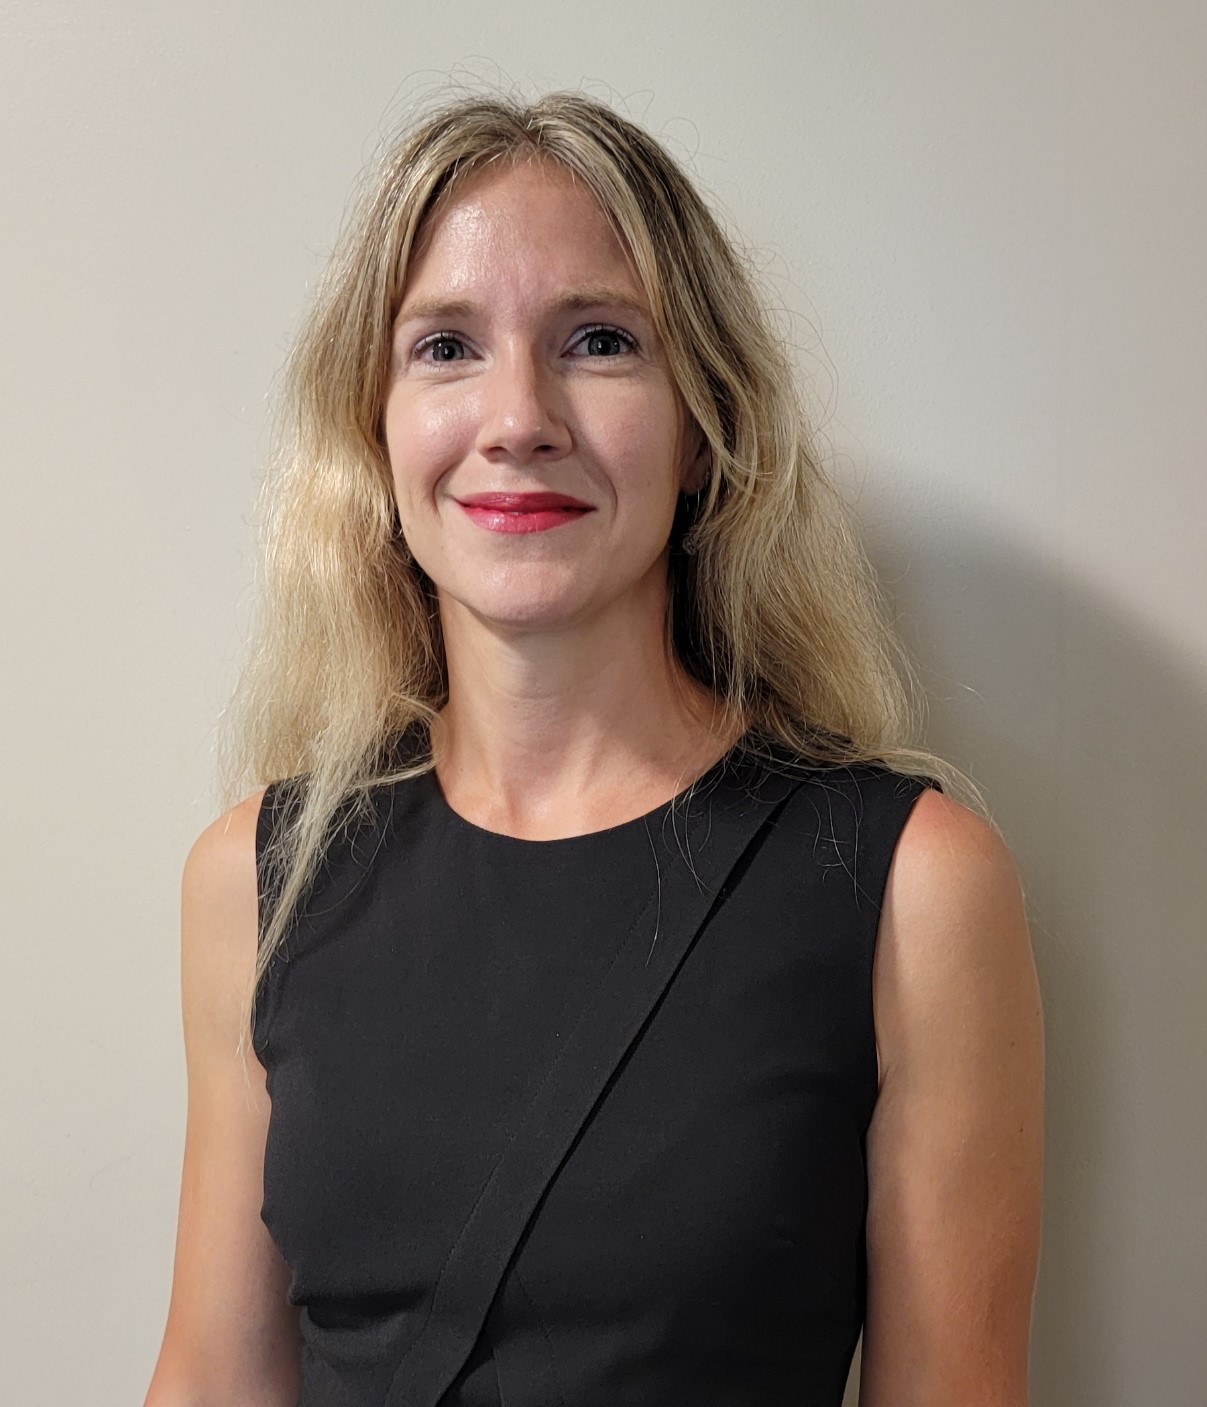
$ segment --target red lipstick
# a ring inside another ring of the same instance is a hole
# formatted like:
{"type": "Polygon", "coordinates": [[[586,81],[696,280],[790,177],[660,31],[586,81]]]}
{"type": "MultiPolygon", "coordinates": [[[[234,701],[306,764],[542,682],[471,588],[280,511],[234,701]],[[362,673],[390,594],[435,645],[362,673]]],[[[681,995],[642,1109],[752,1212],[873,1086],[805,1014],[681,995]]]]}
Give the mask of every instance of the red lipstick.
{"type": "Polygon", "coordinates": [[[525,533],[543,531],[571,523],[593,511],[593,506],[566,494],[550,492],[518,493],[514,491],[471,495],[458,501],[463,510],[480,526],[489,531],[505,533],[525,533]]]}

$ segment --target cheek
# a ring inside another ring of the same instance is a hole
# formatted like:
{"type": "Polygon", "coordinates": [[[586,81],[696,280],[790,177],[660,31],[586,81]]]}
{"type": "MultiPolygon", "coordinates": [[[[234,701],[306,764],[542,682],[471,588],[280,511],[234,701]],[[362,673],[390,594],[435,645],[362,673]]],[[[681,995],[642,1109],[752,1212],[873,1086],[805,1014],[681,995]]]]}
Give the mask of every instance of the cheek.
{"type": "Polygon", "coordinates": [[[680,437],[678,408],[670,391],[653,396],[646,390],[638,394],[610,398],[606,404],[593,406],[590,413],[580,418],[580,437],[598,449],[601,459],[632,486],[655,492],[665,488],[673,498],[677,490],[677,469],[680,437]]]}
{"type": "Polygon", "coordinates": [[[472,440],[471,417],[463,404],[399,397],[388,399],[383,420],[388,457],[399,494],[428,487],[463,456],[467,441],[472,440]]]}

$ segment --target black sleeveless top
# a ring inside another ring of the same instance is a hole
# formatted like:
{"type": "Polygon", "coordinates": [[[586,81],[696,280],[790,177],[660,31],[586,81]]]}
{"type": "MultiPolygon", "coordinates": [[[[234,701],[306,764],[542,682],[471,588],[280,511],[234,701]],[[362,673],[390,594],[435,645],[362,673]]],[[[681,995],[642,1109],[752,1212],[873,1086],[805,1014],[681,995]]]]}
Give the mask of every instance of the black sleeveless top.
{"type": "MultiPolygon", "coordinates": [[[[773,744],[773,759],[753,759],[740,744],[687,791],[646,816],[586,836],[524,841],[483,830],[451,811],[433,773],[377,789],[372,820],[334,838],[319,877],[269,970],[252,1026],[272,1105],[265,1156],[263,1219],[290,1268],[304,1338],[300,1407],[839,1407],[865,1308],[866,1134],[878,1091],[871,981],[879,909],[894,845],[924,782],[878,766],[803,769],[773,744]]],[[[289,809],[285,784],[270,785],[260,811],[257,858],[289,809]]]]}

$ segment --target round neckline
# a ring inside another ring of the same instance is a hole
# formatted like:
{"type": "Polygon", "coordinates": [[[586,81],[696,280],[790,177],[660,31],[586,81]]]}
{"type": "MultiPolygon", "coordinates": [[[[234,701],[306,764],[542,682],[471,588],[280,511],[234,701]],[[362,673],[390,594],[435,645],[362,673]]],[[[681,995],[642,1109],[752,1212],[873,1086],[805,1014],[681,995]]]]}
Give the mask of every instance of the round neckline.
{"type": "Polygon", "coordinates": [[[444,817],[460,830],[493,843],[530,851],[580,846],[622,836],[642,825],[647,825],[681,804],[699,787],[724,770],[749,735],[748,731],[741,734],[729,748],[689,784],[671,797],[645,813],[611,826],[570,836],[535,839],[514,836],[481,826],[463,816],[448,803],[434,766],[423,774],[428,783],[434,800],[444,817]]]}

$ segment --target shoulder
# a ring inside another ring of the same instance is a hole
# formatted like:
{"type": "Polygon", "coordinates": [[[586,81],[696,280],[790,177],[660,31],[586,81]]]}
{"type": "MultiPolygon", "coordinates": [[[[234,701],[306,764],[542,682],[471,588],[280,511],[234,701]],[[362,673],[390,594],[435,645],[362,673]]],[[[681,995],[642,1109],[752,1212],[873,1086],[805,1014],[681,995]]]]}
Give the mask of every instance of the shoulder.
{"type": "Polygon", "coordinates": [[[1009,850],[993,826],[937,790],[919,794],[902,828],[891,865],[878,933],[873,990],[880,1087],[868,1135],[868,1302],[863,1349],[861,1402],[878,1407],[902,1401],[1024,1401],[1030,1308],[1038,1256],[1042,1178],[1044,1056],[1042,1009],[1018,876],[1009,850]]]}
{"type": "Polygon", "coordinates": [[[194,841],[185,860],[183,879],[184,892],[192,899],[213,902],[235,897],[247,888],[249,879],[254,889],[257,835],[266,788],[261,788],[212,821],[194,841]]]}
{"type": "Polygon", "coordinates": [[[998,1030],[1034,1014],[1035,976],[1021,883],[1014,858],[999,832],[987,821],[936,789],[926,788],[916,797],[898,838],[888,873],[877,938],[874,987],[877,1040],[883,1077],[896,1064],[936,1059],[953,1048],[948,1022],[980,1016],[998,1030]]]}
{"type": "Polygon", "coordinates": [[[264,791],[260,789],[217,818],[195,839],[185,860],[181,886],[181,945],[182,981],[186,998],[195,996],[212,1019],[218,1019],[220,1006],[228,1017],[238,1009],[229,1005],[235,986],[229,978],[247,979],[254,969],[257,948],[259,901],[256,855],[258,828],[264,791]]]}
{"type": "Polygon", "coordinates": [[[917,929],[922,926],[950,942],[957,942],[972,918],[1022,919],[1022,895],[1017,867],[1008,846],[994,826],[962,804],[931,787],[924,788],[913,802],[896,843],[886,885],[885,915],[892,930],[917,929]]]}
{"type": "Polygon", "coordinates": [[[818,844],[834,847],[853,875],[871,854],[877,888],[863,889],[878,910],[891,863],[896,855],[896,880],[903,873],[929,869],[927,851],[939,841],[939,828],[946,822],[954,834],[961,822],[992,832],[990,827],[938,790],[931,778],[908,773],[877,761],[819,765],[804,757],[776,770],[798,782],[790,806],[790,823],[806,840],[816,861],[818,844]]]}
{"type": "Polygon", "coordinates": [[[1014,896],[1019,887],[1018,871],[1011,853],[997,828],[965,806],[929,785],[919,793],[910,810],[896,845],[888,882],[888,896],[899,907],[913,903],[929,906],[982,900],[991,902],[1014,896]]]}

